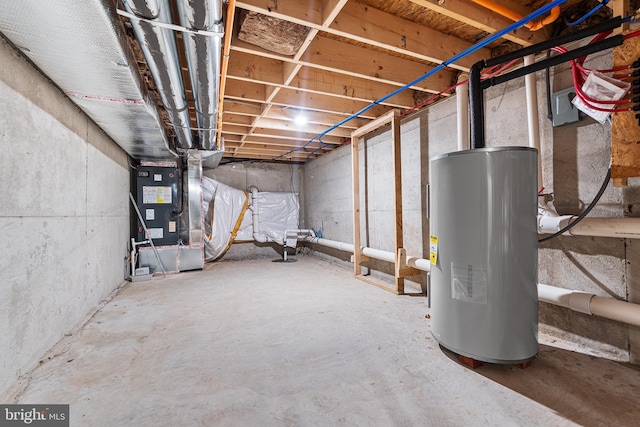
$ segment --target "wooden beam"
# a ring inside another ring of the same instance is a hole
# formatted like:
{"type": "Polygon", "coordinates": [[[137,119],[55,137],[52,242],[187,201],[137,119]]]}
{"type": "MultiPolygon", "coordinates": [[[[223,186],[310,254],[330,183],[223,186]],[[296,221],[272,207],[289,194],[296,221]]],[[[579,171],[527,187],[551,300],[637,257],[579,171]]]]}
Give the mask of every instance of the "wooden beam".
{"type": "Polygon", "coordinates": [[[225,100],[223,104],[223,111],[235,114],[254,116],[258,116],[262,113],[263,105],[254,103],[246,102],[239,102],[231,100],[225,100]]]}
{"type": "Polygon", "coordinates": [[[234,77],[244,80],[255,80],[269,84],[284,85],[283,74],[283,61],[254,55],[244,52],[234,52],[230,57],[229,62],[228,75],[234,77]]]}
{"type": "MultiPolygon", "coordinates": [[[[343,115],[306,110],[301,108],[299,109],[287,107],[277,107],[277,106],[270,109],[262,116],[265,117],[293,121],[301,112],[306,118],[308,123],[319,124],[327,126],[332,126],[344,119],[343,115]]],[[[355,129],[368,123],[369,119],[356,118],[341,126],[342,128],[355,129]]]]}
{"type": "Polygon", "coordinates": [[[255,102],[265,102],[266,98],[266,90],[265,85],[261,84],[241,81],[233,79],[228,79],[225,92],[225,99],[245,100],[255,102]]]}
{"type": "Polygon", "coordinates": [[[223,115],[223,124],[230,124],[235,125],[250,126],[253,121],[252,116],[242,115],[237,115],[230,113],[225,112],[223,115]]]}
{"type": "MultiPolygon", "coordinates": [[[[397,86],[373,81],[365,79],[318,69],[304,66],[300,68],[298,72],[290,81],[290,87],[297,88],[310,92],[329,94],[340,97],[354,99],[369,102],[375,101],[383,97],[397,89],[397,86]]],[[[408,89],[383,102],[384,105],[403,108],[410,108],[416,105],[413,96],[413,90],[408,89]]]]}
{"type": "MultiPolygon", "coordinates": [[[[347,115],[354,114],[370,104],[366,102],[350,100],[324,95],[288,89],[281,89],[272,102],[277,105],[291,106],[297,108],[310,108],[317,111],[347,115]]],[[[377,105],[361,115],[361,117],[370,118],[374,118],[388,111],[390,108],[382,105],[377,105]]]]}
{"type": "MultiPolygon", "coordinates": [[[[308,141],[317,136],[317,133],[297,132],[270,129],[259,127],[255,127],[250,135],[274,137],[285,139],[308,141]]],[[[342,145],[344,138],[328,135],[323,138],[323,142],[329,144],[342,145]]]]}
{"type": "Polygon", "coordinates": [[[326,27],[332,23],[347,3],[347,0],[322,0],[322,26],[326,27]]]}
{"type": "Polygon", "coordinates": [[[306,26],[322,26],[324,20],[323,15],[324,6],[320,0],[238,0],[235,5],[243,9],[250,10],[265,15],[274,17],[306,26]]]}
{"type": "MultiPolygon", "coordinates": [[[[327,130],[327,126],[308,123],[301,125],[289,120],[281,120],[264,117],[260,117],[253,123],[256,127],[273,129],[286,131],[299,132],[304,132],[318,134],[327,130]]],[[[336,128],[326,134],[341,137],[349,137],[351,133],[351,129],[336,128]]]]}
{"type": "MultiPolygon", "coordinates": [[[[408,0],[426,8],[492,34],[514,23],[512,21],[476,4],[469,0],[444,1],[440,0],[408,0]]],[[[529,46],[547,40],[548,38],[544,31],[531,32],[523,27],[515,31],[506,34],[502,37],[524,46],[529,46]]]]}
{"type": "MultiPolygon", "coordinates": [[[[302,64],[314,67],[390,84],[399,86],[403,86],[421,76],[434,69],[434,67],[369,49],[324,37],[318,36],[301,58],[302,64]]],[[[432,93],[438,93],[450,86],[455,77],[455,73],[448,70],[441,70],[430,78],[416,84],[414,88],[432,93]]]]}
{"type": "MultiPolygon", "coordinates": [[[[349,2],[342,11],[329,29],[331,33],[389,50],[435,63],[441,63],[468,48],[472,46],[472,43],[427,27],[406,19],[391,14],[361,3],[349,2]]],[[[492,57],[489,48],[483,48],[451,66],[466,72],[474,63],[492,57]]]]}
{"type": "Polygon", "coordinates": [[[352,133],[352,138],[359,138],[379,128],[388,124],[396,114],[396,110],[392,110],[370,122],[369,123],[353,132],[352,133]]]}

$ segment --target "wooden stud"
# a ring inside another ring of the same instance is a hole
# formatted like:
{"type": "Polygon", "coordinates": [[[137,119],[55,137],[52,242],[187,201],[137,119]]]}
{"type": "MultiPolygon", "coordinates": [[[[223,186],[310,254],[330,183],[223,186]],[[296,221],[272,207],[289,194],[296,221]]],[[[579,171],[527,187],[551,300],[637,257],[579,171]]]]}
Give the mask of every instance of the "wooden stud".
{"type": "Polygon", "coordinates": [[[352,170],[353,216],[353,238],[354,252],[353,256],[354,268],[354,276],[360,276],[362,271],[361,266],[361,238],[360,229],[361,225],[360,204],[360,193],[359,170],[359,137],[357,134],[358,131],[354,131],[351,138],[352,158],[352,170]]]}
{"type": "Polygon", "coordinates": [[[406,249],[402,248],[398,248],[397,251],[395,270],[396,277],[406,277],[415,276],[420,274],[420,270],[416,269],[412,267],[408,267],[406,264],[407,255],[406,254],[406,249]]]}
{"type": "MultiPolygon", "coordinates": [[[[402,171],[400,121],[399,110],[393,110],[391,117],[393,172],[394,180],[394,215],[395,219],[394,232],[394,253],[397,254],[399,249],[403,247],[403,227],[402,196],[402,171]]],[[[404,278],[396,274],[395,279],[396,290],[400,294],[404,294],[404,278]]],[[[399,267],[397,258],[396,257],[396,271],[399,267]]]]}
{"type": "MultiPolygon", "coordinates": [[[[361,262],[368,262],[372,259],[370,257],[361,254],[360,259],[361,262]]],[[[350,256],[350,260],[353,264],[355,262],[355,258],[353,254],[350,256]]]]}
{"type": "Polygon", "coordinates": [[[394,294],[399,295],[400,293],[395,289],[389,286],[387,282],[378,279],[371,276],[364,276],[360,274],[355,276],[357,279],[374,286],[394,294]]]}

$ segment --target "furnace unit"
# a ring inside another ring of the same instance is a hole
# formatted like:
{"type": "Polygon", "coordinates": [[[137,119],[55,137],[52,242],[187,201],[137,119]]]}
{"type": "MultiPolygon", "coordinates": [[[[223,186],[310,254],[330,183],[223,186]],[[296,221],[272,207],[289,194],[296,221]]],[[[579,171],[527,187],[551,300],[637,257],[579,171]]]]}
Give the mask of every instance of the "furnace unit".
{"type": "Polygon", "coordinates": [[[136,202],[150,235],[146,236],[142,225],[137,219],[136,241],[142,241],[151,238],[156,246],[177,245],[179,238],[179,227],[177,215],[178,211],[178,175],[176,167],[139,166],[135,172],[136,184],[136,202]]]}

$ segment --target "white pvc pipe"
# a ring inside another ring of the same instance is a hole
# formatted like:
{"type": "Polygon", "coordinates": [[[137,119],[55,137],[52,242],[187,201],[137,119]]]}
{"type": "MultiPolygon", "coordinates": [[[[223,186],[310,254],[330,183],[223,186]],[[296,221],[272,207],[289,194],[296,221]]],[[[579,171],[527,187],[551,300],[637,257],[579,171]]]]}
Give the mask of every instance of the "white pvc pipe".
{"type": "Polygon", "coordinates": [[[254,240],[259,243],[274,242],[280,244],[284,244],[284,241],[278,241],[260,233],[259,226],[259,214],[258,189],[254,186],[247,188],[251,195],[251,201],[250,208],[252,212],[252,216],[253,236],[254,240]]]}
{"type": "Polygon", "coordinates": [[[414,257],[410,257],[408,256],[406,260],[406,265],[420,270],[423,271],[429,272],[430,270],[430,260],[421,258],[414,257]]]}
{"type": "MultiPolygon", "coordinates": [[[[606,318],[633,325],[640,326],[640,305],[614,299],[599,297],[594,294],[560,288],[543,284],[538,284],[538,300],[544,302],[568,308],[574,311],[606,318]]],[[[353,253],[354,245],[326,239],[307,237],[306,241],[353,253]]],[[[392,257],[393,253],[369,248],[363,248],[363,254],[375,258],[395,263],[395,257],[392,257]]],[[[424,271],[430,271],[430,260],[407,256],[406,265],[424,271]]]]}
{"type": "MultiPolygon", "coordinates": [[[[529,142],[529,146],[538,150],[539,154],[538,159],[538,190],[543,188],[540,148],[540,132],[539,127],[538,104],[536,81],[536,77],[535,73],[530,73],[525,76],[526,99],[527,111],[527,115],[529,142]]],[[[535,63],[535,55],[529,55],[524,57],[524,67],[535,63]]]]}
{"type": "Polygon", "coordinates": [[[395,264],[396,258],[395,253],[366,247],[362,248],[362,254],[370,257],[376,259],[390,262],[395,264]]]}
{"type": "Polygon", "coordinates": [[[640,239],[640,218],[592,218],[586,217],[567,232],[574,235],[605,237],[640,239]]]}
{"type": "MultiPolygon", "coordinates": [[[[305,241],[340,250],[352,253],[354,253],[354,246],[352,244],[315,237],[305,237],[305,241]]],[[[370,257],[376,259],[395,263],[395,256],[392,252],[384,251],[366,247],[362,248],[362,254],[370,257]]],[[[406,266],[415,268],[424,271],[430,271],[430,260],[415,257],[407,256],[406,261],[406,266]]]]}
{"type": "Polygon", "coordinates": [[[457,82],[460,83],[466,80],[467,82],[463,83],[456,87],[457,122],[457,151],[470,150],[469,123],[469,86],[468,82],[469,76],[467,73],[462,73],[458,78],[457,82]]]}
{"type": "Polygon", "coordinates": [[[354,253],[354,248],[353,244],[349,244],[347,243],[320,238],[314,237],[308,237],[303,240],[308,242],[317,244],[335,249],[344,251],[354,253]]]}
{"type": "MultiPolygon", "coordinates": [[[[590,218],[588,217],[583,219],[572,228],[565,233],[566,235],[579,236],[608,237],[619,238],[640,239],[640,218],[619,218],[615,217],[603,218],[590,218]]],[[[544,215],[538,215],[538,232],[542,234],[551,234],[557,232],[576,220],[577,216],[566,215],[562,216],[544,215]]]]}
{"type": "Polygon", "coordinates": [[[624,301],[608,298],[601,297],[588,293],[563,289],[543,284],[538,284],[538,297],[540,301],[572,309],[572,310],[587,314],[606,318],[633,325],[640,326],[640,305],[624,301]]]}

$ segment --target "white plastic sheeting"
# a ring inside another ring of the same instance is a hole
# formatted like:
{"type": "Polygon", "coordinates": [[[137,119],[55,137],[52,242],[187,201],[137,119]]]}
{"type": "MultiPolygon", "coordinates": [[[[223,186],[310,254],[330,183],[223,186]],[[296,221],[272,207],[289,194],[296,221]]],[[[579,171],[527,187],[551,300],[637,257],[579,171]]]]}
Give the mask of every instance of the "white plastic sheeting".
{"type": "MultiPolygon", "coordinates": [[[[235,189],[203,175],[202,179],[203,191],[203,201],[205,257],[205,261],[212,261],[221,257],[233,241],[254,241],[253,234],[252,213],[250,206],[250,194],[242,190],[235,189]],[[243,215],[237,234],[234,239],[233,233],[241,215],[243,215]],[[246,203],[249,205],[242,213],[246,203]]],[[[270,241],[282,244],[286,229],[298,229],[299,209],[299,203],[297,195],[292,193],[270,192],[258,192],[259,233],[270,241]]]]}
{"type": "MultiPolygon", "coordinates": [[[[286,230],[297,229],[299,218],[299,204],[298,197],[294,193],[280,192],[258,192],[258,199],[259,236],[264,236],[270,241],[283,245],[286,230]]],[[[246,212],[237,236],[237,240],[254,240],[252,222],[252,212],[246,212]]]]}

